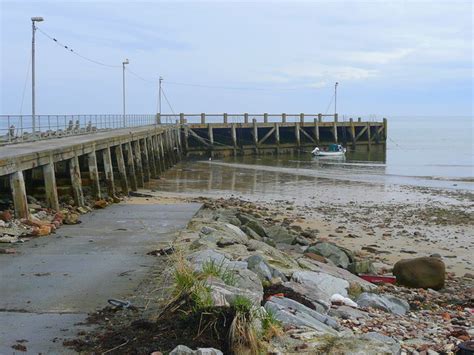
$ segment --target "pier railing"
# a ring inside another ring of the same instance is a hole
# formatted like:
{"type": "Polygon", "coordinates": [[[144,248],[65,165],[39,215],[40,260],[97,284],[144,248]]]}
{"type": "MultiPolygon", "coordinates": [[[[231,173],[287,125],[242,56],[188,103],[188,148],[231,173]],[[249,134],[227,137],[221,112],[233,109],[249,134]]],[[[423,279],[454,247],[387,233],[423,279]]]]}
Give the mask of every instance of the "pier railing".
{"type": "MultiPolygon", "coordinates": [[[[205,114],[207,113],[192,114],[181,113],[177,114],[126,114],[92,114],[70,115],[35,115],[35,132],[33,132],[33,121],[31,115],[0,115],[0,144],[5,144],[78,135],[94,133],[100,131],[152,125],[177,124],[198,124],[219,123],[223,124],[230,123],[269,123],[276,122],[287,123],[321,122],[335,122],[348,120],[345,116],[340,117],[336,114],[308,114],[304,113],[292,114],[283,113],[279,114],[259,113],[261,114],[243,113],[237,114],[231,113],[205,114]]],[[[362,121],[360,117],[354,120],[362,121]]]]}

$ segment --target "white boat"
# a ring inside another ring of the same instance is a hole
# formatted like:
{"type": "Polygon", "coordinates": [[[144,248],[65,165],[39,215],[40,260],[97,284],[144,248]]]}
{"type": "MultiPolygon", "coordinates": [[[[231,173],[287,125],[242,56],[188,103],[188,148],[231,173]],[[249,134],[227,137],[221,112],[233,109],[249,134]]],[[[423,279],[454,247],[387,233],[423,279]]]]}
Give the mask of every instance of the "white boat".
{"type": "Polygon", "coordinates": [[[331,144],[327,149],[327,150],[320,149],[319,147],[316,147],[312,152],[313,155],[318,156],[328,156],[332,157],[345,156],[346,150],[342,145],[338,144],[331,144]]]}

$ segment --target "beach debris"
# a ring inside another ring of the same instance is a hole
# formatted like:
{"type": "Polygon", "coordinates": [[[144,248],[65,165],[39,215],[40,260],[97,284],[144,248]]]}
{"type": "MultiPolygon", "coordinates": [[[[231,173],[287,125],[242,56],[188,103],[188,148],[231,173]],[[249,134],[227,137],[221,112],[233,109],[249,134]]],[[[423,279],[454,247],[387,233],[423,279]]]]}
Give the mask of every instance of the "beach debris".
{"type": "Polygon", "coordinates": [[[358,305],[358,304],[349,298],[347,297],[345,297],[339,294],[333,294],[330,299],[331,303],[337,305],[344,305],[356,308],[360,307],[358,305]]]}
{"type": "Polygon", "coordinates": [[[175,251],[174,247],[173,246],[169,246],[167,247],[166,247],[148,252],[147,255],[157,256],[158,255],[170,255],[174,253],[175,251]]]}

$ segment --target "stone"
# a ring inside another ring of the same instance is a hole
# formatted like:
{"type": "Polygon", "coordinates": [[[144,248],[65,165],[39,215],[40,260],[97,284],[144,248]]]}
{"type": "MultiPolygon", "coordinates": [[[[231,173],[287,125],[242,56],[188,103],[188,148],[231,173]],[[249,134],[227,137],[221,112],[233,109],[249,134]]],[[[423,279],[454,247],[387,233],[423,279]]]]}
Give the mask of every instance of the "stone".
{"type": "Polygon", "coordinates": [[[347,249],[339,247],[333,243],[325,242],[317,242],[316,244],[312,245],[306,249],[305,253],[312,253],[320,255],[330,260],[337,266],[346,269],[350,263],[354,261],[354,257],[347,249]]]}
{"type": "Polygon", "coordinates": [[[324,257],[318,254],[313,253],[309,252],[305,252],[304,256],[313,260],[315,260],[323,263],[327,263],[327,259],[324,257]]]}
{"type": "Polygon", "coordinates": [[[11,212],[7,210],[0,212],[0,220],[5,221],[3,222],[8,222],[12,220],[13,216],[11,212]]]}
{"type": "Polygon", "coordinates": [[[392,338],[383,336],[381,333],[380,335],[385,338],[389,338],[383,340],[377,336],[362,334],[364,335],[355,336],[349,335],[336,338],[335,337],[328,339],[321,339],[321,344],[316,346],[314,353],[335,354],[367,355],[392,354],[396,355],[400,354],[400,345],[392,338]]]}
{"type": "Polygon", "coordinates": [[[216,232],[216,229],[206,226],[203,226],[201,229],[201,233],[206,234],[204,235],[208,235],[214,232],[216,232]]]}
{"type": "Polygon", "coordinates": [[[235,286],[240,288],[249,290],[263,294],[263,287],[261,282],[257,274],[250,270],[243,268],[235,268],[232,272],[234,273],[235,279],[235,286]]]}
{"type": "Polygon", "coordinates": [[[79,219],[80,215],[72,212],[73,213],[67,213],[64,218],[62,222],[66,225],[72,225],[77,224],[80,222],[79,219]]]}
{"type": "Polygon", "coordinates": [[[262,222],[261,222],[257,219],[247,214],[239,213],[238,215],[237,213],[237,217],[241,222],[241,223],[251,229],[256,233],[263,238],[268,236],[265,227],[264,227],[262,222]]]}
{"type": "Polygon", "coordinates": [[[272,239],[275,243],[282,243],[291,244],[294,242],[296,235],[285,228],[281,226],[273,226],[268,228],[267,227],[266,233],[267,232],[268,237],[272,239]]]}
{"type": "Polygon", "coordinates": [[[358,275],[361,274],[375,274],[376,272],[375,268],[370,260],[364,260],[362,261],[357,261],[353,262],[348,265],[347,270],[354,274],[358,275]]]}
{"type": "Polygon", "coordinates": [[[94,208],[98,209],[102,209],[106,207],[108,204],[106,200],[102,199],[95,201],[94,206],[94,208]]]}
{"type": "Polygon", "coordinates": [[[397,279],[397,283],[406,286],[416,288],[430,288],[436,290],[438,290],[444,287],[446,272],[445,264],[440,258],[434,257],[419,257],[421,258],[403,259],[399,261],[394,265],[393,272],[397,279]]]}
{"type": "Polygon", "coordinates": [[[360,338],[374,341],[382,343],[390,347],[391,353],[394,354],[399,354],[401,347],[399,343],[393,338],[376,332],[369,332],[360,336],[360,338]]]}
{"type": "Polygon", "coordinates": [[[272,271],[273,270],[269,267],[264,258],[259,255],[253,255],[246,259],[248,265],[248,269],[256,273],[260,279],[260,280],[265,281],[271,280],[273,276],[272,271]]]}
{"type": "Polygon", "coordinates": [[[194,355],[194,351],[188,347],[183,345],[179,345],[173,349],[170,353],[170,355],[194,355]]]}
{"type": "Polygon", "coordinates": [[[261,241],[262,239],[262,237],[260,235],[250,228],[244,225],[245,226],[241,226],[240,228],[248,237],[252,239],[261,241]]]}
{"type": "Polygon", "coordinates": [[[247,269],[247,262],[237,261],[233,261],[227,258],[226,256],[211,249],[207,249],[205,250],[197,251],[187,256],[187,259],[191,264],[194,270],[200,272],[203,270],[204,263],[208,262],[212,262],[219,266],[228,270],[243,269],[247,269]]]}
{"type": "Polygon", "coordinates": [[[335,308],[331,308],[328,313],[329,316],[345,319],[350,319],[352,320],[357,319],[365,319],[369,318],[368,313],[355,308],[344,305],[335,308]]]}
{"type": "Polygon", "coordinates": [[[10,248],[0,248],[0,254],[16,254],[16,249],[10,248]]]}
{"type": "Polygon", "coordinates": [[[335,294],[339,294],[345,297],[348,295],[347,290],[349,287],[349,282],[347,281],[322,272],[304,271],[298,271],[294,272],[291,278],[292,280],[301,284],[304,286],[308,286],[312,288],[320,291],[320,296],[324,301],[329,302],[332,295],[335,294]]]}
{"type": "Polygon", "coordinates": [[[330,299],[331,303],[333,304],[350,306],[351,307],[358,308],[358,307],[357,303],[356,303],[349,298],[343,296],[338,294],[333,294],[330,299]]]}
{"type": "Polygon", "coordinates": [[[364,292],[357,298],[356,303],[361,307],[365,308],[370,307],[378,309],[395,314],[400,315],[404,315],[409,311],[410,307],[408,303],[404,300],[388,294],[380,295],[372,293],[364,292]]]}
{"type": "Polygon", "coordinates": [[[338,322],[334,319],[328,316],[324,315],[289,298],[272,296],[264,305],[265,309],[273,313],[276,319],[283,323],[283,325],[291,325],[299,327],[308,327],[318,331],[324,334],[328,334],[337,335],[338,322]]]}
{"type": "Polygon", "coordinates": [[[260,288],[252,289],[243,288],[238,286],[228,285],[221,280],[217,278],[213,277],[209,277],[206,282],[210,287],[211,296],[213,303],[215,307],[229,307],[234,301],[237,296],[247,297],[255,306],[260,306],[263,299],[263,289],[261,285],[260,288]]]}

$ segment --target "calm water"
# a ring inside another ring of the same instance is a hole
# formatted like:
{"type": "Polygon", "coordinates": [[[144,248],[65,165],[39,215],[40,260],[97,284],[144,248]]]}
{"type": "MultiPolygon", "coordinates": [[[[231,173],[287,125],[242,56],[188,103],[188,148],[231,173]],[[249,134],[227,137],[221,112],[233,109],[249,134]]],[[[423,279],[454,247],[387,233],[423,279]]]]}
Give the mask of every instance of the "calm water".
{"type": "Polygon", "coordinates": [[[471,117],[440,118],[422,117],[394,117],[389,120],[389,138],[386,151],[375,147],[369,152],[363,148],[355,152],[348,152],[345,159],[321,158],[312,157],[309,152],[290,155],[274,156],[250,156],[199,162],[185,165],[189,170],[175,176],[193,190],[205,188],[207,179],[212,180],[211,184],[221,181],[215,188],[227,190],[226,183],[243,184],[242,189],[253,178],[259,181],[258,186],[281,178],[281,174],[295,177],[299,182],[320,180],[355,182],[364,182],[380,186],[393,185],[404,185],[474,191],[474,164],[473,121],[471,117]]]}

